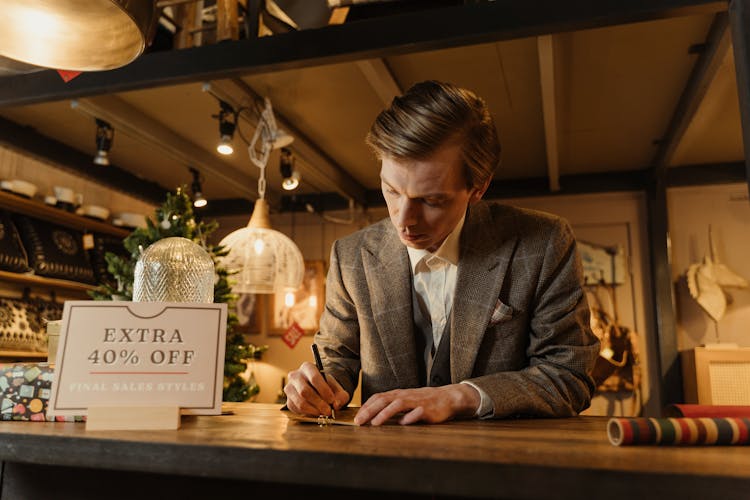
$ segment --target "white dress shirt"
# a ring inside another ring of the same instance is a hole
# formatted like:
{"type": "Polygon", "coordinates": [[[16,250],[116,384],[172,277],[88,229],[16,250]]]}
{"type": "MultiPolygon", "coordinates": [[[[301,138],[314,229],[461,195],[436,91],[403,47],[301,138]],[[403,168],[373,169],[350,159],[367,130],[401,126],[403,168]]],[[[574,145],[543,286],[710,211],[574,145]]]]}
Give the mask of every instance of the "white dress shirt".
{"type": "MultiPolygon", "coordinates": [[[[454,299],[460,249],[459,245],[461,232],[466,217],[463,217],[437,250],[433,253],[426,250],[407,247],[409,257],[413,273],[413,285],[415,291],[421,299],[419,306],[422,310],[423,315],[431,319],[433,340],[432,355],[436,352],[451,312],[454,299]]],[[[472,386],[480,393],[481,403],[474,415],[483,418],[487,418],[492,416],[494,410],[491,399],[481,388],[468,381],[461,381],[472,386]]]]}

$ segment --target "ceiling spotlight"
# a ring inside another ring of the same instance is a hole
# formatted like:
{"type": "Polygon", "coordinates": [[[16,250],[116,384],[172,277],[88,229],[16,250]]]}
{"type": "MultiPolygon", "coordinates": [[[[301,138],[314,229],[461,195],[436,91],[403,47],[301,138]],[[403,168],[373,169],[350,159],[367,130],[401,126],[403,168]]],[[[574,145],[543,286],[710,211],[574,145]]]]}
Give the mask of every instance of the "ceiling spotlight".
{"type": "Polygon", "coordinates": [[[97,126],[96,135],[96,143],[97,151],[93,161],[94,164],[105,166],[110,164],[108,156],[108,153],[112,146],[114,135],[114,130],[110,124],[103,120],[96,118],[95,121],[97,126]]]}
{"type": "Polygon", "coordinates": [[[230,105],[224,101],[220,101],[221,108],[218,117],[219,123],[220,141],[217,146],[217,150],[220,154],[227,155],[231,155],[234,151],[232,143],[234,133],[236,126],[237,114],[231,105],[230,105]]]}
{"type": "Polygon", "coordinates": [[[202,189],[200,173],[197,169],[190,167],[189,169],[193,176],[191,188],[193,195],[193,203],[194,207],[198,208],[205,207],[208,203],[202,193],[202,189]]]}
{"type": "Polygon", "coordinates": [[[282,183],[282,189],[289,191],[296,189],[299,186],[300,178],[299,172],[294,168],[295,158],[292,152],[289,148],[285,147],[281,148],[280,163],[280,169],[283,180],[282,183]]]}

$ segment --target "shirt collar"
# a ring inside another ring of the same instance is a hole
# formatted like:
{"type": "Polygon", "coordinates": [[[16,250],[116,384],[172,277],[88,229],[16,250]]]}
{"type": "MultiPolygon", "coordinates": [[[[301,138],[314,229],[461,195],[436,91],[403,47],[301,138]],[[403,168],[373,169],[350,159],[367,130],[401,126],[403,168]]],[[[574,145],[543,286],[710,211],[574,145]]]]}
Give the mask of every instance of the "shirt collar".
{"type": "Polygon", "coordinates": [[[418,263],[424,258],[434,255],[456,266],[458,265],[459,255],[460,234],[464,224],[465,218],[465,214],[450,234],[446,238],[436,252],[432,253],[424,249],[415,249],[407,246],[407,249],[413,274],[415,273],[418,263]]]}

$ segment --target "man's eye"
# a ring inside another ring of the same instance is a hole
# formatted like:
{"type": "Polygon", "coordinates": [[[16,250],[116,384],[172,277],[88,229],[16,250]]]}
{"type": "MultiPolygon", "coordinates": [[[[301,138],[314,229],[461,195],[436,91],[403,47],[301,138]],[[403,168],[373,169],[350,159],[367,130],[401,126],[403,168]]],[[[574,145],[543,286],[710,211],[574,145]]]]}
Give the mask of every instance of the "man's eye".
{"type": "Polygon", "coordinates": [[[437,207],[443,204],[444,200],[440,199],[423,199],[423,202],[427,205],[431,207],[437,207]]]}

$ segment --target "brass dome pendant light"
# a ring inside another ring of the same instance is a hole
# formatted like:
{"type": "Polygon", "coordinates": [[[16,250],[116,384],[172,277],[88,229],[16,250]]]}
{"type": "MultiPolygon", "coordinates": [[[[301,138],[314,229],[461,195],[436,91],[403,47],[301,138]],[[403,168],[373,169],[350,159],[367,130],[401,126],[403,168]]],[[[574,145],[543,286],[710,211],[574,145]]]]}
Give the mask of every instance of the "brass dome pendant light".
{"type": "Polygon", "coordinates": [[[158,19],[155,0],[3,0],[0,21],[0,55],[19,61],[38,66],[56,69],[79,71],[107,70],[123,66],[133,61],[144,51],[158,19]]]}

